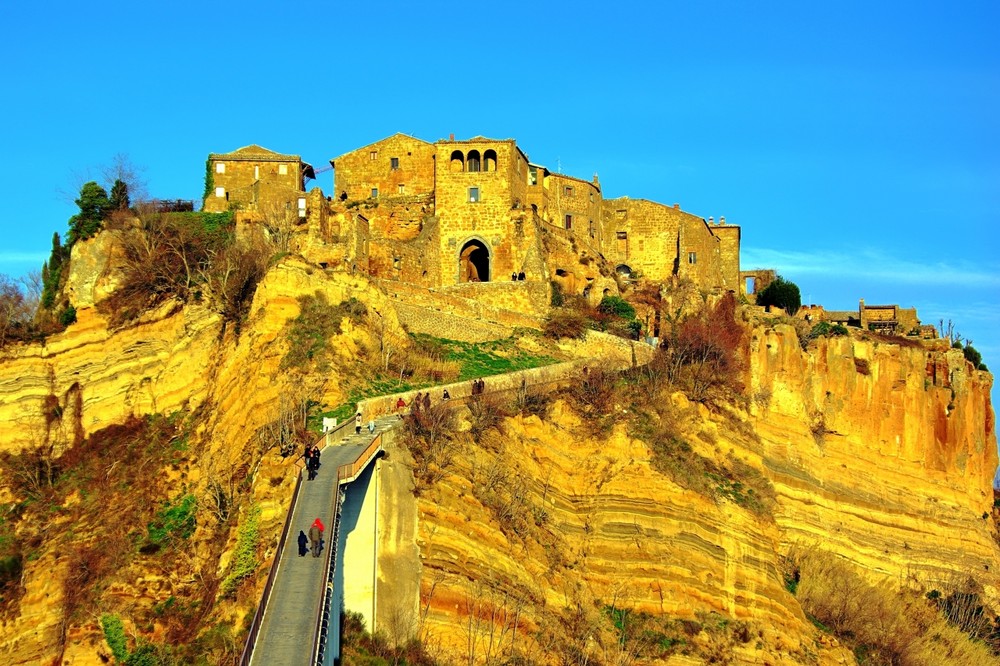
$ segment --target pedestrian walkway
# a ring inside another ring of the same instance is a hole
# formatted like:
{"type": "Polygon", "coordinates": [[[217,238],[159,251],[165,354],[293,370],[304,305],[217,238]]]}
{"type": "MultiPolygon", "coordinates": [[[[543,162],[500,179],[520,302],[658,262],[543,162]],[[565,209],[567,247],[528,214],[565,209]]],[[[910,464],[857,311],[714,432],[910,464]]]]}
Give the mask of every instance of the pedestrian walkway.
{"type": "MultiPolygon", "coordinates": [[[[274,564],[276,571],[273,587],[267,600],[262,622],[249,663],[255,666],[311,664],[319,627],[321,611],[330,571],[336,567],[336,560],[329,557],[328,549],[338,545],[332,542],[338,520],[339,494],[338,467],[347,466],[346,472],[382,433],[400,423],[396,416],[378,419],[374,434],[363,428],[361,434],[354,434],[353,427],[341,441],[322,448],[320,471],[313,481],[302,480],[280,559],[274,564]],[[300,530],[306,532],[318,516],[326,527],[321,557],[299,556],[297,539],[300,530]]],[[[342,483],[349,483],[357,473],[344,479],[342,483]]]]}

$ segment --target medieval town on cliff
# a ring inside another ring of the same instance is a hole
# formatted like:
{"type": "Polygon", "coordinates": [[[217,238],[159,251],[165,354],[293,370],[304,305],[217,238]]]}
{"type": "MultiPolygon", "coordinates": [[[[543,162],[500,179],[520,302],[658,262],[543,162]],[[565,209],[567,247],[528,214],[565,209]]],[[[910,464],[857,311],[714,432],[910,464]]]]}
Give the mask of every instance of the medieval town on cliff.
{"type": "MultiPolygon", "coordinates": [[[[549,284],[557,284],[562,293],[580,295],[593,302],[618,291],[617,284],[640,277],[657,282],[689,280],[705,293],[734,292],[751,298],[777,276],[773,269],[740,270],[741,228],[720,217],[717,222],[681,210],[679,206],[626,197],[605,199],[596,173],[590,181],[555,172],[531,161],[514,139],[444,139],[431,143],[400,132],[330,160],[330,166],[316,170],[297,155],[277,153],[256,145],[208,156],[204,210],[211,212],[235,210],[238,228],[260,224],[274,233],[306,227],[320,242],[295,249],[321,266],[360,272],[376,279],[399,282],[501,305],[504,301],[539,314],[550,305],[549,284]],[[326,196],[319,187],[306,192],[306,182],[332,168],[335,192],[326,196]]],[[[804,318],[864,326],[867,311],[876,308],[878,326],[887,332],[908,333],[921,326],[914,313],[894,306],[866,306],[862,300],[857,315],[815,307],[802,309],[804,318]],[[907,315],[883,317],[889,310],[907,315]]]]}

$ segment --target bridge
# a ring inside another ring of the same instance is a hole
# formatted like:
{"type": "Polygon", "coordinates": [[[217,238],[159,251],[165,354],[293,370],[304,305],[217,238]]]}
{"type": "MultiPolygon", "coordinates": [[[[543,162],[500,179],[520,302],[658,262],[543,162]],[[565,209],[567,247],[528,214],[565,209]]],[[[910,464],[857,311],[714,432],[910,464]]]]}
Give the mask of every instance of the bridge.
{"type": "MultiPolygon", "coordinates": [[[[371,602],[370,620],[374,623],[376,602],[377,532],[378,475],[373,474],[372,463],[383,449],[383,436],[402,422],[395,413],[396,400],[402,396],[409,406],[417,390],[362,400],[357,407],[368,418],[375,418],[375,430],[355,434],[353,419],[325,436],[321,470],[314,481],[306,481],[300,468],[293,496],[271,569],[240,660],[241,666],[299,665],[332,666],[340,656],[340,614],[345,598],[345,578],[364,595],[366,605],[371,602]],[[318,516],[326,527],[324,547],[319,558],[298,555],[298,532],[307,530],[318,516]],[[363,548],[352,547],[350,551],[365,550],[352,556],[346,551],[347,533],[352,533],[363,548]]],[[[487,393],[502,394],[523,390],[527,387],[553,387],[576,377],[591,359],[574,361],[487,377],[487,393]]],[[[636,364],[636,351],[644,364],[652,354],[652,347],[608,336],[605,345],[619,347],[617,358],[610,359],[616,368],[636,364]]],[[[442,390],[447,388],[456,404],[470,398],[471,381],[431,388],[435,403],[440,400],[442,390]]]]}
{"type": "Polygon", "coordinates": [[[240,660],[242,666],[332,664],[339,655],[339,621],[342,586],[334,583],[343,578],[343,562],[338,560],[338,552],[343,546],[341,528],[347,486],[366,473],[371,463],[382,450],[382,435],[401,421],[395,415],[378,418],[373,434],[363,427],[361,434],[355,434],[352,420],[325,438],[328,442],[342,440],[322,449],[322,464],[316,479],[308,481],[300,469],[291,504],[260,603],[250,628],[248,639],[240,660]],[[318,516],[326,527],[321,557],[299,556],[298,543],[299,530],[306,532],[318,516]]]}

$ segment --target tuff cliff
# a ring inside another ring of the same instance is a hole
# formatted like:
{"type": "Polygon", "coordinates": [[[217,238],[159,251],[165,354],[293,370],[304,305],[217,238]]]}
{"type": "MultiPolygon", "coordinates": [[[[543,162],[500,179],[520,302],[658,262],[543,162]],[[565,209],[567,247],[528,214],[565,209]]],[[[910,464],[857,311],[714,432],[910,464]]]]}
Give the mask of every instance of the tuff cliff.
{"type": "MultiPolygon", "coordinates": [[[[401,638],[414,631],[446,662],[499,656],[514,645],[527,660],[632,663],[636,658],[608,627],[608,614],[625,610],[669,618],[692,652],[670,656],[673,664],[713,662],[793,664],[853,663],[853,656],[810,622],[784,581],[782,557],[795,547],[822,543],[877,582],[929,590],[956,575],[975,577],[995,608],[1000,598],[994,563],[999,561],[991,484],[997,461],[989,374],[971,370],[958,351],[896,344],[870,335],[818,339],[803,349],[793,327],[754,319],[746,355],[746,400],[711,409],[667,388],[616,403],[598,419],[562,394],[536,410],[510,416],[466,441],[440,479],[413,495],[409,451],[398,445],[385,464],[394,471],[401,514],[389,517],[398,542],[384,544],[387,553],[416,549],[418,603],[386,611],[401,638]],[[737,488],[713,497],[684,487],[663,472],[664,456],[650,442],[654,432],[666,432],[693,453],[722,465],[744,465],[774,486],[768,510],[750,510],[737,488]],[[637,408],[653,405],[651,422],[636,418],[637,408]]],[[[0,652],[7,663],[102,663],[110,654],[97,619],[103,611],[122,613],[131,632],[157,643],[169,640],[174,622],[187,621],[202,639],[222,623],[232,632],[205,649],[209,659],[231,658],[260,591],[290,497],[293,462],[258,446],[258,431],[278,418],[282,397],[308,395],[330,406],[342,402],[352,381],[367,371],[362,360],[377,343],[370,328],[345,320],[330,341],[335,356],[324,370],[302,375],[284,369],[288,321],[300,314],[300,297],[322,292],[333,305],[357,297],[400,339],[392,300],[361,277],[319,268],[290,256],[268,270],[239,333],[207,306],[172,302],[116,330],[92,307],[114,287],[113,255],[102,236],[73,250],[78,322],[41,344],[8,347],[0,364],[0,450],[19,451],[47,442],[53,459],[91,441],[87,438],[132,416],[178,413],[195,417],[185,446],[171,464],[150,469],[161,485],[150,483],[146,519],[162,502],[188,492],[199,498],[196,531],[171,560],[143,553],[104,573],[91,604],[66,613],[66,593],[81,581],[77,550],[98,518],[77,513],[87,494],[42,495],[52,503],[43,525],[23,524],[24,504],[4,478],[5,534],[24,541],[22,593],[0,625],[0,652]],[[238,518],[222,522],[208,510],[213,482],[240,486],[243,510],[255,503],[261,510],[257,572],[232,597],[218,593],[236,555],[238,518]]],[[[111,478],[127,460],[106,460],[101,472],[111,478]]],[[[390,583],[397,573],[387,559],[380,574],[390,583]]],[[[458,429],[474,427],[474,416],[462,414],[458,429]]],[[[92,508],[114,519],[114,504],[92,508]]]]}

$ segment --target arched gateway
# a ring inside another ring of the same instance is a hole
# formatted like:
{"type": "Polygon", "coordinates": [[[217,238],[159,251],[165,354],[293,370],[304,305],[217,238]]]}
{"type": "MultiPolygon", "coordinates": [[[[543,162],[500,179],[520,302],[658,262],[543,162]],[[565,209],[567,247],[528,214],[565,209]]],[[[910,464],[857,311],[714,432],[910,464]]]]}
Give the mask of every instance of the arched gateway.
{"type": "Polygon", "coordinates": [[[459,282],[490,282],[490,252],[485,242],[477,239],[468,240],[462,247],[459,256],[459,282]]]}

